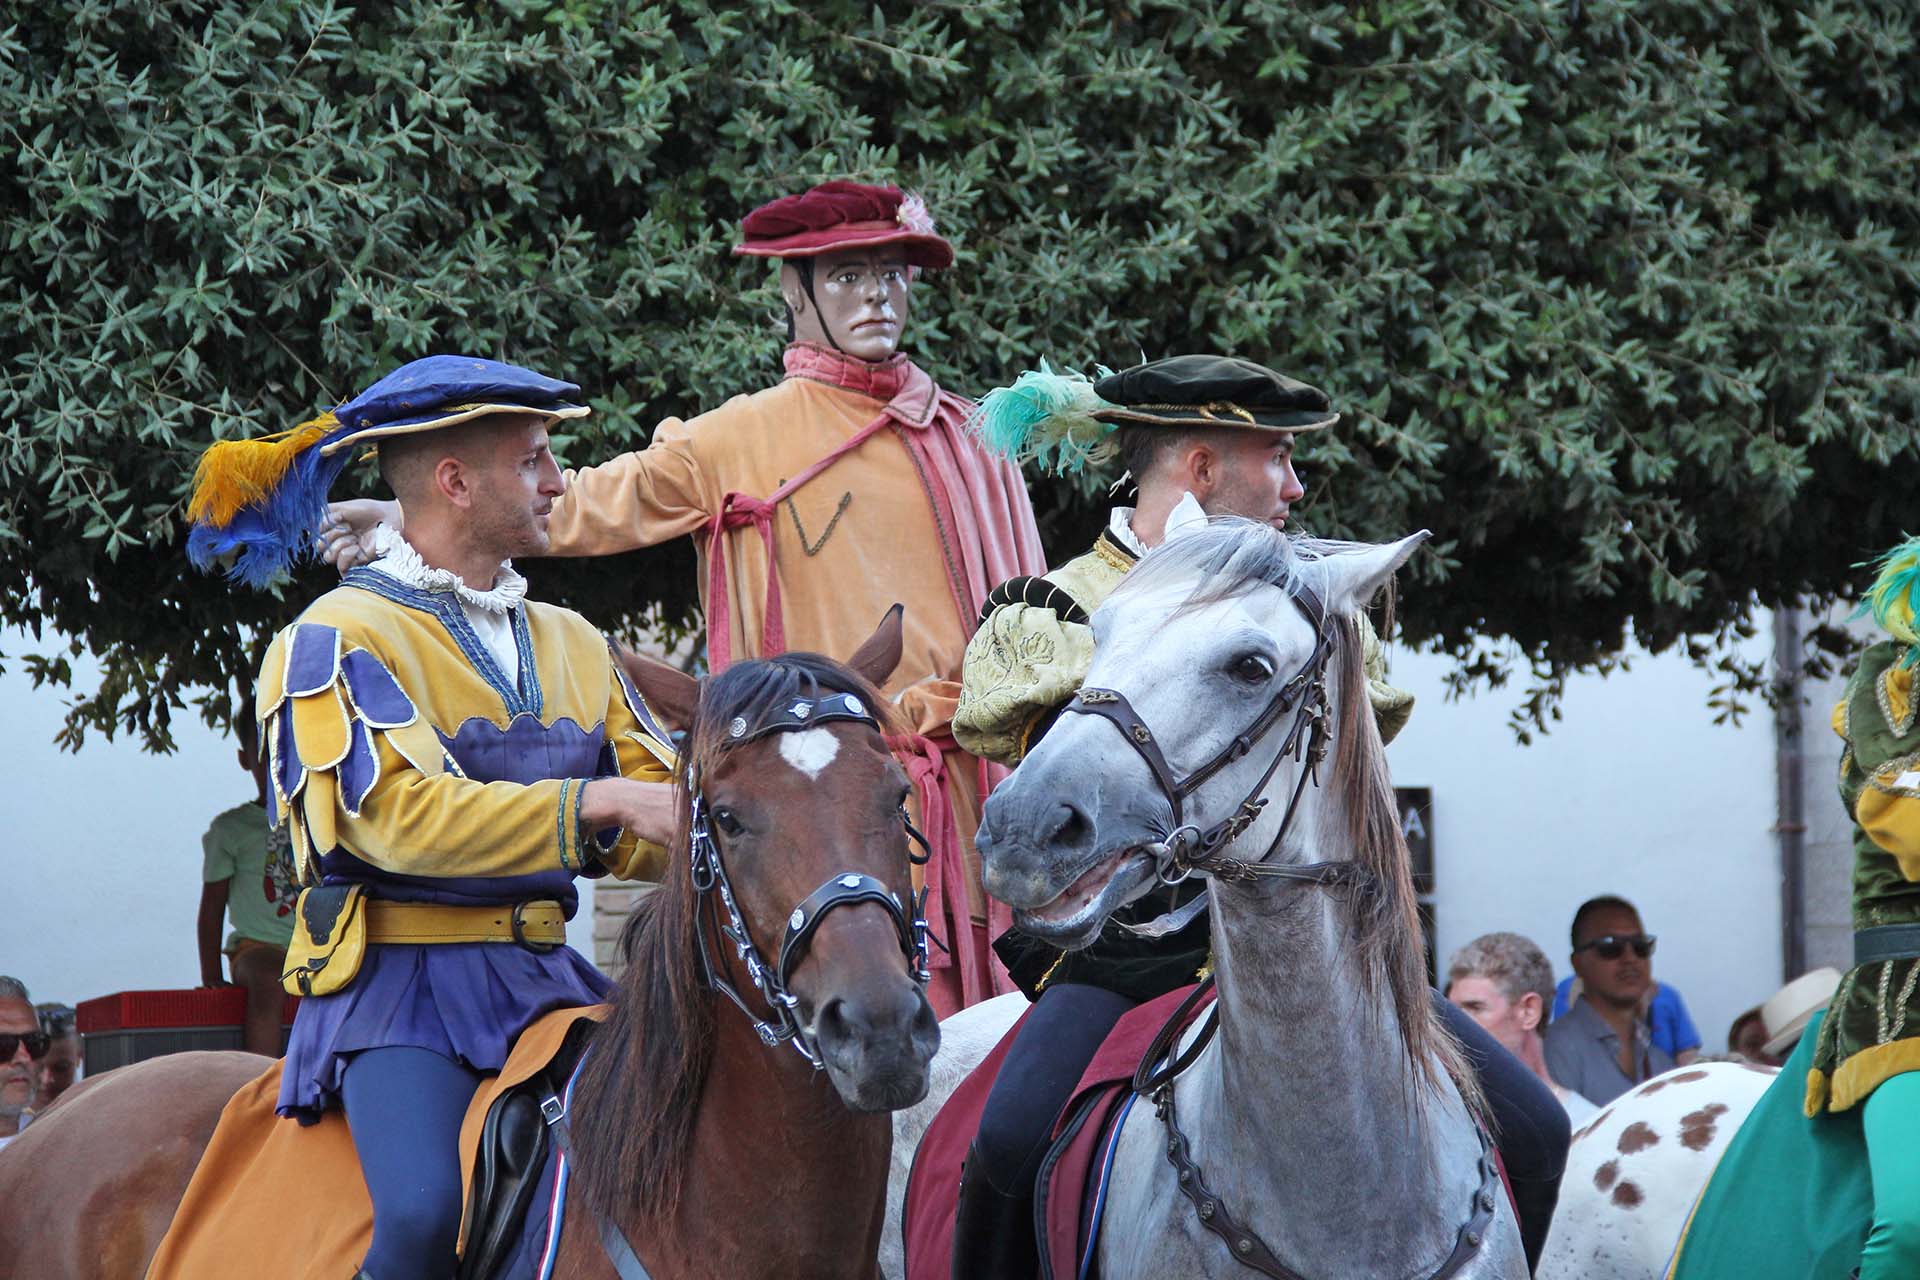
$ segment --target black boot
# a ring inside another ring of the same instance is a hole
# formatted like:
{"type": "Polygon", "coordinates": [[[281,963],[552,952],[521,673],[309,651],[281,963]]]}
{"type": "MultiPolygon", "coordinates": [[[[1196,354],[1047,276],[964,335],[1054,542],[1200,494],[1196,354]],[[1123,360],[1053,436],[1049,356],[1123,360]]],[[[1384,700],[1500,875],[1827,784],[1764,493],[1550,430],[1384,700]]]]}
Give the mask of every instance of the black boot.
{"type": "Polygon", "coordinates": [[[957,1205],[951,1268],[952,1280],[1033,1280],[1040,1270],[1031,1188],[1019,1194],[1005,1194],[992,1186],[976,1148],[970,1148],[963,1170],[957,1205]]]}

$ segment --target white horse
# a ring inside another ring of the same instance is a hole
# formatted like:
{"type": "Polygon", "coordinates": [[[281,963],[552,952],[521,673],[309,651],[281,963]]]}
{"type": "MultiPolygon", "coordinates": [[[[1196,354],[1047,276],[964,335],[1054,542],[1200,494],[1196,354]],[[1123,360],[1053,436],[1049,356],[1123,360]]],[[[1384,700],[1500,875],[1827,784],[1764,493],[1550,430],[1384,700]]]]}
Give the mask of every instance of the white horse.
{"type": "MultiPolygon", "coordinates": [[[[1249,1275],[1239,1257],[1263,1249],[1281,1265],[1314,1278],[1526,1277],[1526,1263],[1511,1208],[1488,1180],[1488,1155],[1470,1114],[1471,1074],[1431,1011],[1411,886],[1381,745],[1367,704],[1355,616],[1426,535],[1385,546],[1290,541],[1266,526],[1229,520],[1165,545],[1146,557],[1095,615],[1096,656],[1081,695],[988,802],[979,839],[987,890],[1015,907],[1020,927],[1068,946],[1086,944],[1114,909],[1190,867],[1210,875],[1218,1031],[1167,1090],[1167,1106],[1130,1108],[1123,1126],[1096,1251],[1105,1278],[1249,1275]],[[1184,1136],[1209,1202],[1205,1219],[1169,1159],[1170,1120],[1184,1136]],[[1321,749],[1329,752],[1316,786],[1306,770],[1321,749]]],[[[1018,1005],[996,1001],[976,1014],[978,1038],[944,1030],[934,1089],[943,1097],[973,1040],[979,1053],[1018,1005]]],[[[935,1101],[899,1117],[894,1169],[904,1170],[935,1101]]]]}
{"type": "Polygon", "coordinates": [[[1734,1062],[1708,1062],[1675,1069],[1644,1083],[1616,1100],[1574,1135],[1550,1232],[1538,1269],[1539,1280],[1661,1280],[1694,1205],[1735,1132],[1779,1073],[1775,1069],[1734,1062]]]}

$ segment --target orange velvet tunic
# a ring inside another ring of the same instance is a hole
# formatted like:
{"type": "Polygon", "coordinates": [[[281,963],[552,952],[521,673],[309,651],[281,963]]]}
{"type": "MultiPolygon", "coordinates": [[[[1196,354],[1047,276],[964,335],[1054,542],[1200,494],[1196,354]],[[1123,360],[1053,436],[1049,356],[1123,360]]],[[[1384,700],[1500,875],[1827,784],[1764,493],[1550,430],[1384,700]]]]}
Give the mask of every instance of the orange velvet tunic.
{"type": "MultiPolygon", "coordinates": [[[[784,648],[847,658],[895,602],[905,604],[903,659],[885,688],[912,732],[939,745],[965,883],[947,887],[949,922],[980,936],[953,939],[955,957],[935,981],[959,982],[951,1008],[1009,988],[985,941],[1005,917],[990,921],[973,848],[982,778],[979,763],[950,744],[949,730],[965,648],[988,589],[1008,576],[1045,570],[1026,490],[1016,469],[986,457],[959,430],[969,403],[943,390],[904,356],[873,365],[803,343],[789,348],[785,381],[689,420],[665,419],[648,448],[567,474],[568,488],[554,506],[550,529],[553,555],[600,555],[695,535],[703,605],[715,631],[720,613],[728,618],[724,648],[736,660],[765,654],[769,573],[776,575],[784,648]],[[771,510],[772,563],[760,530],[750,522],[709,539],[730,493],[759,501],[833,452],[884,414],[889,421],[771,510]],[[716,544],[723,562],[716,584],[711,557],[716,544]]],[[[946,934],[931,902],[928,915],[943,942],[946,934]]]]}

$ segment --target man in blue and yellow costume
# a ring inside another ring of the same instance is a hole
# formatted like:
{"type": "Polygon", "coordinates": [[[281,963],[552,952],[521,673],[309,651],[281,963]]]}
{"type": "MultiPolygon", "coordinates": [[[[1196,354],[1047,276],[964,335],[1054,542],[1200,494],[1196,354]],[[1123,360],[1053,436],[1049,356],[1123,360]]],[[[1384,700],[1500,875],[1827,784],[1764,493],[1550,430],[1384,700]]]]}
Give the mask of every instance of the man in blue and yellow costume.
{"type": "Polygon", "coordinates": [[[654,877],[671,824],[671,747],[594,627],[574,612],[529,601],[511,559],[546,551],[548,515],[564,484],[547,442],[549,423],[586,414],[574,385],[493,360],[435,355],[403,366],[330,413],[276,438],[213,445],[196,474],[189,553],[203,567],[234,554],[233,576],[263,585],[311,547],[330,483],[355,450],[371,444],[405,515],[405,529],[277,635],[264,659],[256,696],[279,814],[288,822],[304,890],[285,983],[302,999],[284,1063],[279,1114],[309,1122],[330,1107],[343,1107],[374,1207],[374,1234],[360,1274],[377,1280],[451,1275],[462,1205],[457,1130],[482,1076],[502,1067],[515,1036],[546,1011],[600,1001],[608,981],[564,942],[580,876],[654,877]]]}
{"type": "MultiPolygon", "coordinates": [[[[1171,357],[1091,378],[1040,368],[985,396],[972,423],[988,449],[1068,474],[1116,460],[1138,489],[1135,507],[1117,507],[1090,551],[1041,577],[1012,579],[992,591],[967,651],[954,726],[956,741],[984,758],[1015,767],[1081,686],[1094,656],[1093,615],[1142,555],[1217,516],[1251,519],[1282,529],[1305,492],[1292,466],[1296,441],[1339,421],[1325,392],[1246,359],[1198,354],[1171,357]]],[[[1172,890],[1157,890],[1119,910],[1089,947],[1066,953],[1012,930],[994,942],[1010,974],[1035,1004],[1000,1068],[965,1167],[957,1206],[952,1273],[955,1278],[1033,1276],[1039,1264],[1032,1226],[1033,1183],[1055,1116],[1109,1030],[1128,1009],[1198,980],[1211,955],[1203,885],[1197,877],[1172,890]]],[[[1482,1077],[1514,1191],[1529,1259],[1537,1257],[1551,1217],[1568,1143],[1567,1116],[1542,1082],[1455,1006],[1434,995],[1436,1007],[1482,1077]]],[[[1379,639],[1363,614],[1359,621],[1369,699],[1384,742],[1407,724],[1414,696],[1390,684],[1379,639]]]]}

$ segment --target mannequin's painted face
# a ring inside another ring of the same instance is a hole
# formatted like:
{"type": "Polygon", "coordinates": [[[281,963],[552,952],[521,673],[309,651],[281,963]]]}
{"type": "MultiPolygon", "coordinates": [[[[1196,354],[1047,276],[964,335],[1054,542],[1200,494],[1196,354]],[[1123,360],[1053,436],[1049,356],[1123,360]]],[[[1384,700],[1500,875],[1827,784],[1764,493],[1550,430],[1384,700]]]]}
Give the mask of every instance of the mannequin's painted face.
{"type": "Polygon", "coordinates": [[[823,254],[813,258],[813,298],[809,300],[802,286],[799,269],[791,262],[782,265],[782,294],[794,316],[795,338],[830,347],[836,345],[848,355],[870,362],[883,362],[898,350],[910,307],[911,270],[894,246],[885,246],[875,249],[823,254]]]}

